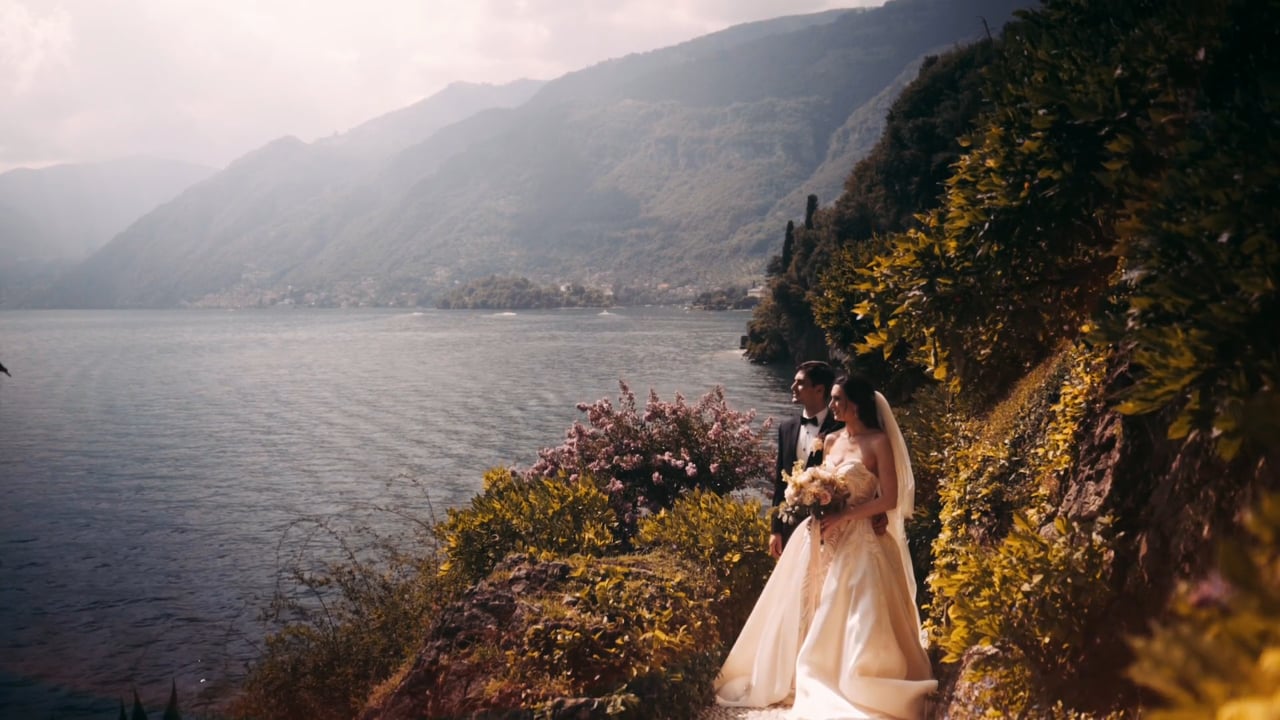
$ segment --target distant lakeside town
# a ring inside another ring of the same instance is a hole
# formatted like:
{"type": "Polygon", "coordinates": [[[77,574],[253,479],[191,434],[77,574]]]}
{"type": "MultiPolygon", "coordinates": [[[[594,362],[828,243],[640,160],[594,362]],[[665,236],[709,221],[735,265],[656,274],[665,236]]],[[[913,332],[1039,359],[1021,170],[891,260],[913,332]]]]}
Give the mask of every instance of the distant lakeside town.
{"type": "Polygon", "coordinates": [[[710,311],[747,310],[755,307],[767,289],[762,285],[737,285],[707,289],[692,285],[673,286],[667,283],[658,283],[650,287],[587,286],[579,283],[551,283],[540,285],[525,277],[492,275],[459,286],[444,294],[433,294],[418,288],[390,288],[372,277],[359,282],[340,283],[322,290],[293,287],[264,287],[251,282],[243,282],[224,291],[209,294],[185,306],[196,308],[252,308],[285,307],[338,308],[369,307],[433,307],[441,309],[479,309],[514,310],[651,305],[685,306],[710,311]]]}

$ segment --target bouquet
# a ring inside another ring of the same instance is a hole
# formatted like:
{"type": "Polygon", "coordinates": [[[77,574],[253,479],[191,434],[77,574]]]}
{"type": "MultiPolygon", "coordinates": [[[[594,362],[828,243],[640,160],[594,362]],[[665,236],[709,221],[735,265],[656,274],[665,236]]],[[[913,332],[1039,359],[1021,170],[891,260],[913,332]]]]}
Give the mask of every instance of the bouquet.
{"type": "Polygon", "coordinates": [[[830,469],[824,466],[805,468],[803,460],[798,460],[790,473],[784,471],[783,475],[786,485],[783,502],[779,505],[779,516],[789,524],[794,524],[804,517],[811,515],[818,517],[838,511],[844,508],[850,496],[849,490],[845,482],[830,469]]]}

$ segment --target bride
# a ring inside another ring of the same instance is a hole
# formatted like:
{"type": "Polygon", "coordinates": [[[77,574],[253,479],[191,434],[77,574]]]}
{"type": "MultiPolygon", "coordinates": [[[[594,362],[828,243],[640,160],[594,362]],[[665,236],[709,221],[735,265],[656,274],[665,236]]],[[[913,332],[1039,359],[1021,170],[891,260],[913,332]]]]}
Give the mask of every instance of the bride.
{"type": "Polygon", "coordinates": [[[802,521],[784,551],[715,681],[718,704],[762,708],[795,697],[788,717],[797,720],[830,720],[850,718],[918,718],[923,715],[925,696],[935,689],[915,603],[915,582],[903,526],[913,509],[914,482],[905,443],[886,400],[863,379],[844,377],[832,389],[830,408],[846,427],[825,437],[823,464],[842,478],[852,492],[847,507],[839,512],[802,521]],[[889,515],[888,532],[878,536],[873,529],[871,517],[884,511],[889,515]]]}

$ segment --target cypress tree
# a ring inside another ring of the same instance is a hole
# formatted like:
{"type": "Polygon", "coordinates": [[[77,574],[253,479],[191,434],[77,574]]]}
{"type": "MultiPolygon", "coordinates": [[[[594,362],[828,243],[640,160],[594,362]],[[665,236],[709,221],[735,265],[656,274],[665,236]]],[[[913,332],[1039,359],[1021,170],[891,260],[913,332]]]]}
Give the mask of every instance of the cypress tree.
{"type": "Polygon", "coordinates": [[[782,252],[781,269],[783,273],[790,267],[792,260],[794,245],[794,232],[795,226],[793,221],[788,221],[786,228],[783,248],[782,252]]]}

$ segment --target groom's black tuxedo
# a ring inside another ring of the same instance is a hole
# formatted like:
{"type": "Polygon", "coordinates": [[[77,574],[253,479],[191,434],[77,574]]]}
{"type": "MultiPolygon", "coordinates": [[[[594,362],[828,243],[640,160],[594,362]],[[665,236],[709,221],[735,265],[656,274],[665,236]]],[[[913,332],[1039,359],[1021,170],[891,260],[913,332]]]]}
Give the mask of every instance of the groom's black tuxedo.
{"type": "MultiPolygon", "coordinates": [[[[774,492],[772,504],[775,508],[779,506],[785,497],[786,484],[782,476],[784,470],[790,472],[797,459],[797,449],[796,445],[800,435],[801,423],[801,416],[795,416],[781,423],[778,429],[778,448],[774,479],[774,492]]],[[[818,431],[819,437],[824,437],[829,433],[842,429],[844,424],[834,419],[832,412],[828,411],[818,431]]],[[[787,524],[775,513],[772,520],[772,532],[782,534],[784,546],[794,529],[794,525],[787,524]]],[[[822,463],[822,451],[807,453],[805,467],[813,467],[822,463]]]]}

